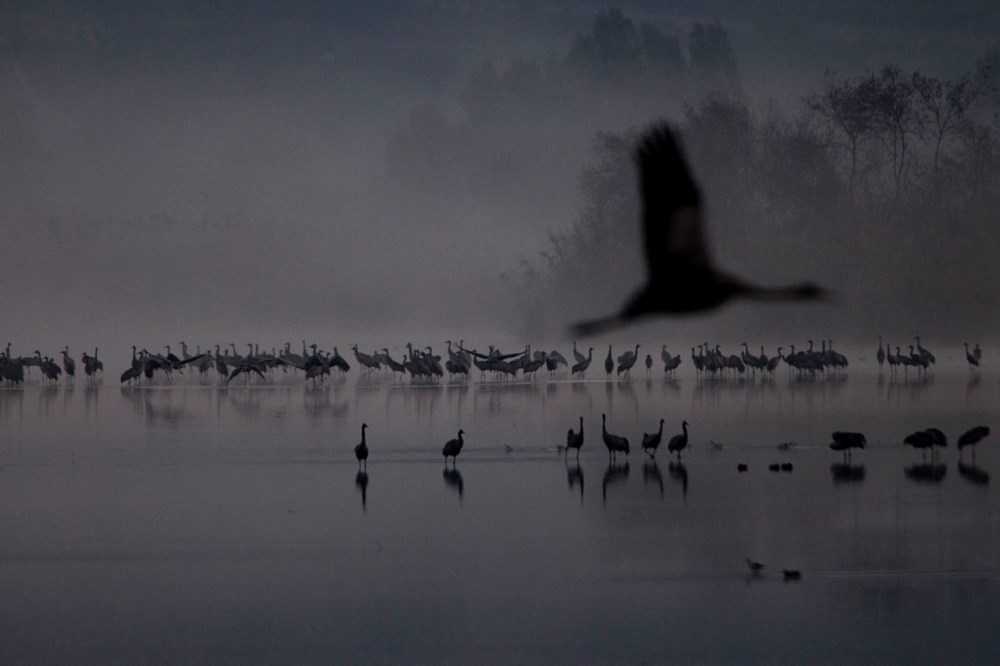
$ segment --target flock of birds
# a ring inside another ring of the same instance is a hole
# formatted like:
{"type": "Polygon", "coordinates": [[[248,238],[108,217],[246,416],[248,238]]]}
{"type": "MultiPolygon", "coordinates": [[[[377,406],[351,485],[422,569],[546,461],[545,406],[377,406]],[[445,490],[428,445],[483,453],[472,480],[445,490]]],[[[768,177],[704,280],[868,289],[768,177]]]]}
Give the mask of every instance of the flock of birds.
{"type": "MultiPolygon", "coordinates": [[[[416,348],[408,342],[399,361],[385,348],[367,353],[352,345],[353,359],[363,374],[386,373],[418,383],[466,379],[477,370],[481,381],[490,375],[494,380],[535,379],[543,370],[552,379],[561,368],[567,368],[571,377],[584,379],[594,359],[592,346],[583,354],[573,341],[572,364],[558,350],[532,351],[530,346],[508,354],[491,345],[486,353],[464,347],[464,340],[455,345],[448,339],[445,359],[430,347],[416,348]]],[[[303,341],[301,353],[294,352],[288,342],[279,350],[261,351],[259,344],[247,343],[247,353],[240,354],[235,343],[203,352],[199,346],[192,355],[184,341],[177,356],[168,344],[162,354],[133,346],[129,366],[120,375],[121,384],[154,383],[158,376],[171,383],[175,372],[181,373],[190,365],[205,379],[215,374],[223,385],[243,376],[244,382],[254,378],[267,382],[273,372],[301,372],[306,380],[318,384],[335,375],[345,375],[353,366],[334,346],[331,353],[303,341]]],[[[850,366],[847,357],[834,349],[833,340],[822,340],[818,351],[810,339],[805,349],[777,347],[777,355],[769,356],[761,345],[759,354],[753,353],[746,342],[741,343],[739,353],[725,353],[720,346],[703,343],[690,348],[690,360],[698,376],[739,376],[747,373],[773,375],[782,363],[792,372],[813,376],[821,372],[841,373],[850,366]]],[[[26,356],[12,356],[10,342],[0,354],[0,379],[10,385],[21,385],[31,368],[38,367],[46,384],[57,383],[63,374],[67,382],[74,381],[78,366],[66,346],[61,352],[61,363],[37,350],[26,356]]],[[[912,368],[924,374],[936,363],[936,356],[922,345],[918,335],[906,354],[879,339],[875,357],[881,369],[887,362],[891,373],[912,368]]],[[[629,379],[636,365],[642,364],[648,377],[657,363],[652,353],[640,354],[641,344],[616,355],[610,344],[602,366],[607,378],[629,379]]],[[[97,381],[104,369],[95,347],[93,354],[83,353],[79,362],[89,381],[97,381]]],[[[673,355],[662,344],[658,357],[666,376],[673,376],[683,361],[682,355],[673,355]]],[[[979,367],[983,353],[978,343],[971,351],[965,342],[965,356],[971,370],[979,367]]]]}
{"type": "MultiPolygon", "coordinates": [[[[928,428],[905,436],[903,443],[920,450],[925,454],[929,450],[935,456],[939,448],[948,446],[947,436],[938,428],[928,428]]],[[[831,450],[843,453],[845,462],[850,459],[852,450],[866,448],[868,438],[861,432],[833,431],[829,445],[831,450]]],[[[609,462],[615,463],[619,454],[626,456],[630,454],[629,438],[607,431],[607,415],[602,413],[602,440],[608,452],[609,462]]],[[[575,450],[578,459],[584,443],[584,418],[580,415],[578,429],[569,428],[565,445],[559,447],[567,458],[570,451],[575,450]]],[[[660,418],[658,431],[644,432],[641,439],[641,450],[654,460],[656,453],[662,442],[665,419],[660,418]]],[[[968,430],[956,439],[960,457],[964,448],[973,447],[990,434],[990,427],[979,425],[968,430]]],[[[670,455],[676,454],[678,463],[689,442],[688,422],[684,419],[681,423],[682,432],[671,437],[666,445],[670,455]]],[[[459,429],[457,437],[447,441],[442,450],[446,466],[450,457],[454,466],[464,446],[464,429],[459,429]]],[[[362,424],[361,441],[354,449],[359,466],[367,466],[369,451],[366,438],[367,424],[362,424]]],[[[746,464],[739,464],[738,471],[746,471],[746,464]]]]}

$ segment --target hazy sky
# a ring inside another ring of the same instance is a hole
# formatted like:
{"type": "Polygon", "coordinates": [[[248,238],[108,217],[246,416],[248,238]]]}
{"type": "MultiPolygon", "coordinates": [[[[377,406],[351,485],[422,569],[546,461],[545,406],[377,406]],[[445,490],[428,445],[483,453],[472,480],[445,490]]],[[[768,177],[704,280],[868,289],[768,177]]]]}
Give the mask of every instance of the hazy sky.
{"type": "MultiPolygon", "coordinates": [[[[523,196],[510,196],[510,208],[457,189],[447,200],[387,187],[387,145],[416,109],[431,104],[450,120],[462,120],[458,93],[470,70],[488,59],[502,67],[517,59],[536,61],[564,57],[575,35],[585,32],[606,3],[537,1],[487,3],[402,0],[377,3],[233,2],[12,2],[0,11],[0,239],[3,244],[1,313],[7,335],[18,352],[109,344],[115,353],[131,342],[153,346],[185,338],[191,343],[317,339],[346,346],[360,335],[380,330],[379,345],[406,334],[452,335],[451,331],[511,330],[508,323],[493,320],[494,302],[505,297],[496,277],[535,256],[551,229],[571,223],[579,202],[575,189],[581,161],[539,180],[526,173],[523,196]]],[[[616,3],[626,16],[683,38],[695,22],[719,20],[730,34],[746,90],[757,104],[772,98],[789,106],[819,85],[825,67],[850,74],[891,61],[946,77],[969,68],[1000,36],[1000,11],[980,2],[889,2],[635,2],[616,3]]],[[[579,156],[584,157],[591,137],[579,136],[579,156]]],[[[533,148],[549,151],[542,134],[533,148]]]]}

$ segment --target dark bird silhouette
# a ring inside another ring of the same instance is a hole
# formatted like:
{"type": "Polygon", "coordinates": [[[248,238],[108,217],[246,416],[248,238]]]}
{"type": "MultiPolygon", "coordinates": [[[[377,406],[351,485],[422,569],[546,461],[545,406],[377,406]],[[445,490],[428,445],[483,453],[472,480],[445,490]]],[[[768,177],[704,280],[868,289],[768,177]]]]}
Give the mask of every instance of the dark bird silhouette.
{"type": "Polygon", "coordinates": [[[831,436],[833,440],[829,445],[832,450],[843,452],[845,459],[849,459],[851,455],[851,449],[856,448],[865,448],[867,442],[865,437],[862,433],[854,432],[834,431],[831,436]]]}
{"type": "Polygon", "coordinates": [[[905,437],[903,441],[905,444],[921,450],[924,455],[928,449],[933,449],[935,439],[933,435],[925,430],[914,432],[905,437]]]}
{"type": "Polygon", "coordinates": [[[590,346],[587,357],[573,365],[571,369],[571,375],[579,374],[582,376],[589,366],[592,360],[592,354],[593,348],[590,346]]]}
{"type": "Polygon", "coordinates": [[[607,377],[611,377],[612,372],[614,369],[614,361],[612,351],[612,347],[610,344],[608,354],[605,360],[605,368],[607,377]]]}
{"type": "MultiPolygon", "coordinates": [[[[985,426],[976,426],[967,431],[960,436],[957,441],[957,446],[961,455],[962,450],[967,446],[973,446],[982,439],[989,435],[990,431],[989,427],[985,426]]],[[[973,459],[974,457],[975,449],[973,449],[973,459]]]]}
{"type": "Polygon", "coordinates": [[[463,438],[464,430],[460,429],[456,438],[449,440],[444,446],[442,451],[445,459],[445,463],[447,464],[447,458],[452,457],[454,467],[456,460],[464,445],[464,440],[463,438]]]}
{"type": "Polygon", "coordinates": [[[627,438],[609,433],[606,428],[606,415],[602,413],[602,438],[609,452],[609,458],[615,460],[618,452],[623,452],[626,456],[629,455],[630,449],[627,438]]]}
{"type": "Polygon", "coordinates": [[[578,459],[584,440],[583,418],[581,415],[580,420],[579,432],[574,432],[573,429],[569,429],[567,436],[567,442],[565,451],[567,456],[570,449],[576,449],[578,459]]]}
{"type": "Polygon", "coordinates": [[[683,433],[673,436],[668,443],[668,451],[672,453],[676,452],[679,461],[681,456],[681,452],[687,447],[688,441],[688,433],[687,429],[688,423],[686,421],[682,421],[682,427],[683,433]]]}
{"type": "Polygon", "coordinates": [[[966,359],[969,365],[970,371],[973,367],[977,367],[980,365],[979,360],[974,354],[969,352],[968,345],[967,343],[962,343],[964,344],[966,359]]]}
{"type": "Polygon", "coordinates": [[[359,464],[359,468],[364,464],[365,470],[367,466],[367,460],[369,452],[366,442],[366,433],[367,423],[362,423],[362,435],[361,442],[355,446],[354,451],[359,464]]]}
{"type": "Polygon", "coordinates": [[[655,433],[644,433],[642,439],[642,448],[651,458],[655,458],[656,451],[661,442],[664,422],[664,419],[661,418],[659,422],[659,430],[655,433]]]}
{"type": "Polygon", "coordinates": [[[626,324],[642,316],[693,313],[712,309],[735,297],[774,301],[822,300],[827,296],[825,290],[811,283],[775,288],[757,286],[719,270],[714,264],[704,236],[701,193],[689,169],[673,132],[666,123],[651,128],[641,139],[636,155],[639,172],[647,282],[634,293],[617,314],[575,324],[572,328],[575,335],[593,335],[626,324]]]}
{"type": "Polygon", "coordinates": [[[766,568],[764,564],[753,560],[748,557],[745,560],[750,570],[754,575],[759,574],[762,569],[766,568]]]}

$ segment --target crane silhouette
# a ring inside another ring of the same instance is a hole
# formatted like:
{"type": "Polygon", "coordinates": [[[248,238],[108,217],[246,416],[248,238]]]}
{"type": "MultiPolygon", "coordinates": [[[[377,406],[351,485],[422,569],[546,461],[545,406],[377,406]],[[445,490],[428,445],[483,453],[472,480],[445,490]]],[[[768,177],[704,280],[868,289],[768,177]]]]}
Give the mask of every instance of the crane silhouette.
{"type": "Polygon", "coordinates": [[[662,438],[664,419],[661,418],[659,422],[659,430],[655,433],[643,433],[642,442],[642,448],[651,458],[655,458],[656,449],[657,449],[661,442],[662,438]]]}
{"type": "Polygon", "coordinates": [[[579,374],[582,376],[589,366],[592,360],[592,353],[593,349],[591,346],[588,351],[588,355],[582,360],[576,363],[571,369],[571,375],[579,374]]]}
{"type": "Polygon", "coordinates": [[[362,435],[361,442],[355,446],[354,450],[360,469],[363,462],[365,470],[367,468],[368,448],[366,442],[366,436],[365,432],[367,427],[367,423],[362,423],[362,435]]]}
{"type": "Polygon", "coordinates": [[[693,313],[714,309],[734,297],[771,301],[808,301],[826,299],[827,292],[815,284],[809,283],[772,288],[755,285],[720,270],[714,265],[703,231],[701,192],[689,169],[673,131],[666,123],[653,126],[640,140],[636,156],[639,169],[645,258],[647,270],[647,282],[632,295],[618,313],[573,325],[571,329],[575,336],[593,335],[624,325],[643,316],[693,313]]]}
{"type": "Polygon", "coordinates": [[[608,432],[606,428],[606,414],[602,414],[602,438],[608,450],[610,460],[616,460],[617,452],[621,452],[628,456],[630,448],[627,438],[617,435],[608,432]]]}
{"type": "Polygon", "coordinates": [[[460,429],[458,432],[457,437],[448,441],[444,446],[442,451],[445,459],[445,464],[447,467],[447,458],[452,457],[454,467],[456,460],[464,445],[464,430],[460,429]]]}
{"type": "Polygon", "coordinates": [[[682,434],[674,435],[668,443],[668,451],[672,453],[676,452],[678,461],[680,460],[681,452],[687,447],[688,441],[688,433],[687,428],[688,424],[685,419],[682,423],[682,434]]]}
{"type": "Polygon", "coordinates": [[[584,440],[583,416],[580,416],[579,420],[580,422],[579,431],[574,433],[573,429],[568,429],[566,447],[565,452],[568,457],[568,450],[575,448],[577,457],[578,459],[584,440]]]}

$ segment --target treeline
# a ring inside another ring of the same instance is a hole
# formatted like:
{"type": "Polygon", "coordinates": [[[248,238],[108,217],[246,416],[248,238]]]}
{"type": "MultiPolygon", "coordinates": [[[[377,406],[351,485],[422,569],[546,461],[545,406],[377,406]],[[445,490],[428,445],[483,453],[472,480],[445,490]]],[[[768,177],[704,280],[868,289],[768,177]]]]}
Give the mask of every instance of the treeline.
{"type": "Polygon", "coordinates": [[[711,92],[739,95],[740,80],[735,56],[725,29],[718,23],[697,24],[685,35],[661,30],[651,24],[633,21],[617,10],[599,13],[587,32],[577,35],[564,54],[554,54],[542,62],[518,60],[502,66],[488,60],[471,70],[459,92],[455,109],[435,104],[416,105],[389,139],[387,150],[387,180],[411,193],[406,205],[424,207],[429,218],[472,206],[480,212],[479,225],[516,231],[550,226],[553,219],[576,195],[576,170],[586,157],[586,138],[601,130],[624,128],[679,109],[686,96],[711,92]]]}
{"type": "MultiPolygon", "coordinates": [[[[790,115],[771,108],[756,110],[735,96],[709,94],[686,106],[677,122],[689,156],[708,199],[710,240],[721,264],[765,284],[810,277],[836,288],[842,306],[814,311],[815,321],[835,334],[863,340],[880,330],[926,331],[961,342],[963,335],[989,333],[1000,321],[995,307],[1000,275],[995,249],[1000,236],[996,218],[1000,205],[1000,54],[991,51],[969,73],[947,80],[891,66],[850,78],[827,72],[822,90],[806,96],[800,109],[790,115]]],[[[583,205],[572,224],[551,235],[549,246],[515,278],[528,326],[542,330],[617,306],[624,295],[642,279],[644,268],[639,252],[637,183],[632,153],[639,130],[597,134],[591,159],[579,179],[583,205]]],[[[774,327],[773,310],[746,312],[739,325],[756,330],[774,327]]]]}

